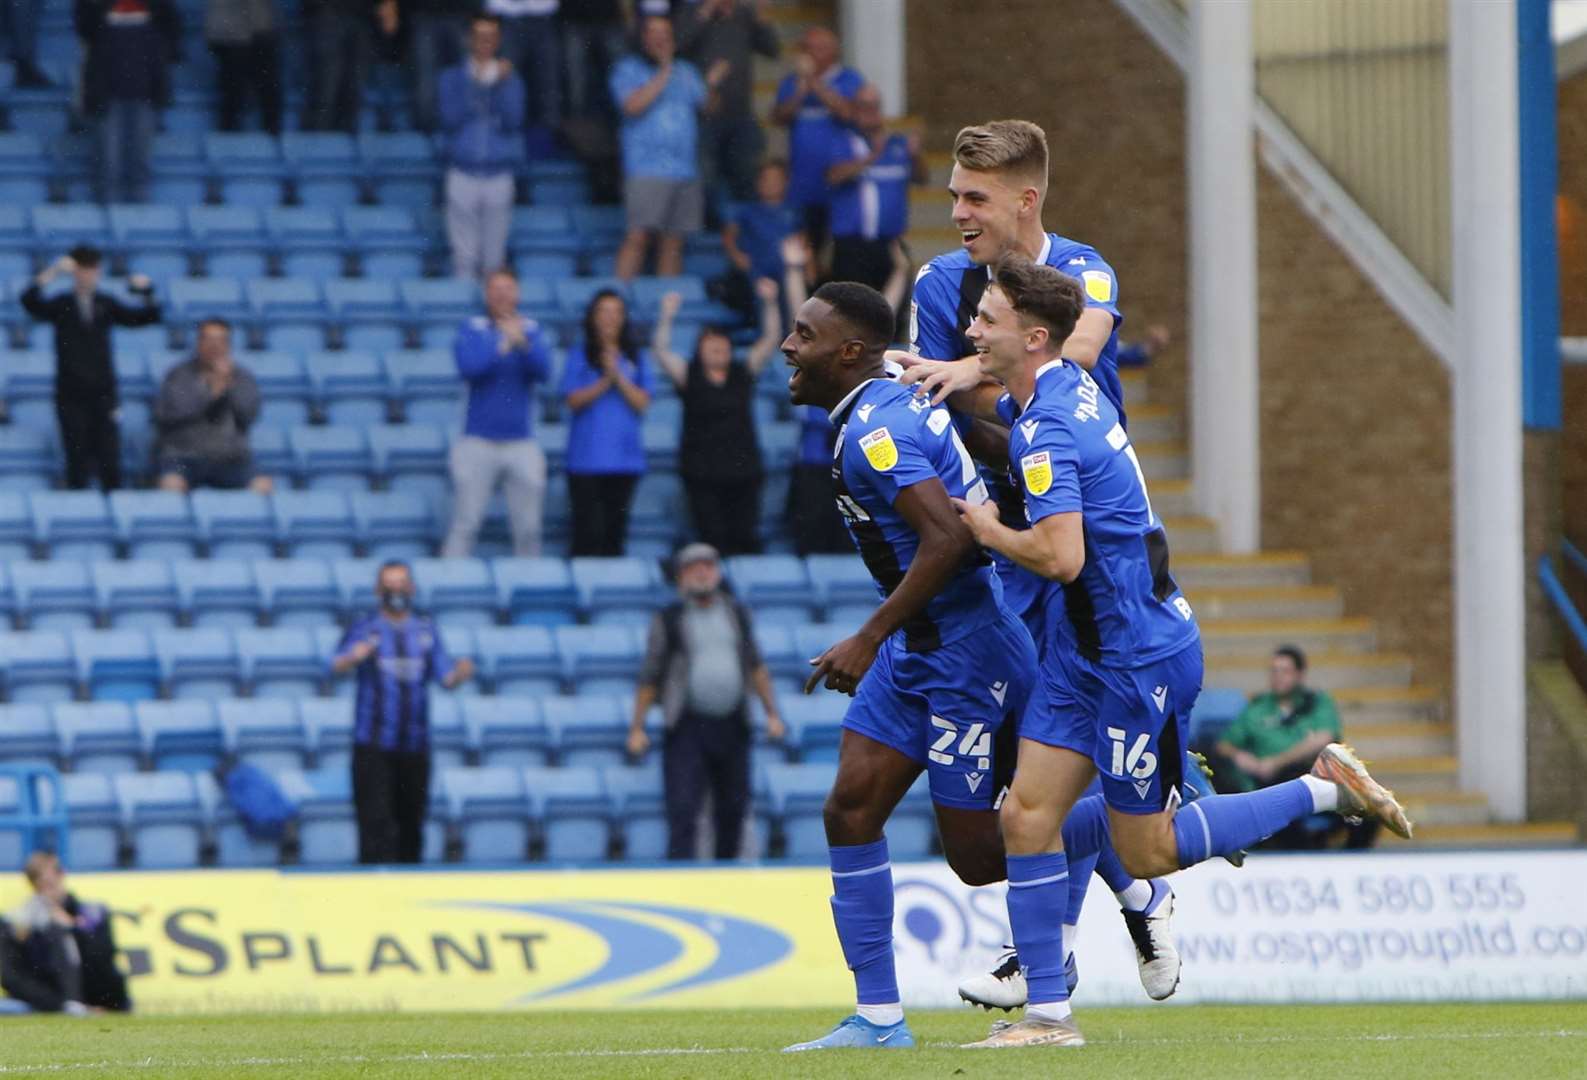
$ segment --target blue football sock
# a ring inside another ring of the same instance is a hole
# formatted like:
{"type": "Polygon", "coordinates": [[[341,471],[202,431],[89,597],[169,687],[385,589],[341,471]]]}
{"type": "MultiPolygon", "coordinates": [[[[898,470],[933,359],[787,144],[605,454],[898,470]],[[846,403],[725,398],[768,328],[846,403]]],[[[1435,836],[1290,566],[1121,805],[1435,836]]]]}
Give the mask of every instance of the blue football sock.
{"type": "Polygon", "coordinates": [[[1095,871],[1115,894],[1124,894],[1137,880],[1125,870],[1117,854],[1110,843],[1099,851],[1095,871]]]}
{"type": "Polygon", "coordinates": [[[835,925],[845,959],[855,978],[858,1004],[863,1005],[892,1004],[900,1001],[895,968],[893,944],[894,892],[886,838],[866,845],[829,847],[829,853],[834,892],[831,902],[835,925]]]}
{"type": "Polygon", "coordinates": [[[1293,822],[1314,813],[1314,803],[1311,790],[1303,780],[1298,779],[1253,792],[1209,796],[1184,805],[1176,813],[1173,823],[1180,867],[1184,869],[1213,857],[1249,848],[1293,822]]]}
{"type": "Polygon", "coordinates": [[[1066,913],[1063,920],[1066,925],[1076,925],[1079,920],[1093,872],[1097,867],[1097,861],[1102,852],[1068,857],[1069,882],[1066,913]]]}
{"type": "Polygon", "coordinates": [[[1111,837],[1106,805],[1102,795],[1089,795],[1077,801],[1064,820],[1062,828],[1062,843],[1067,858],[1073,862],[1095,855],[1106,849],[1111,851],[1111,837]]]}
{"type": "Polygon", "coordinates": [[[1014,944],[1027,977],[1029,1004],[1040,1005],[1067,1001],[1068,992],[1064,969],[1062,923],[1068,892],[1068,866],[1065,852],[1007,856],[1008,889],[1007,907],[1014,944]]]}

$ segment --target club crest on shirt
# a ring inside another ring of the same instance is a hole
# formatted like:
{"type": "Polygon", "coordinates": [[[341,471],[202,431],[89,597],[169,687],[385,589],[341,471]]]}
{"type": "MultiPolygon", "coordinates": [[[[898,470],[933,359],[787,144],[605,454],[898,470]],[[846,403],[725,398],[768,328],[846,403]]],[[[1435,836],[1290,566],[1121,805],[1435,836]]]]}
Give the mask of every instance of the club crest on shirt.
{"type": "Polygon", "coordinates": [[[898,451],[887,427],[882,426],[862,436],[859,440],[859,444],[871,466],[878,471],[887,472],[898,463],[898,451]]]}
{"type": "Polygon", "coordinates": [[[1025,487],[1030,494],[1039,496],[1045,494],[1051,487],[1053,476],[1049,452],[1043,451],[1030,454],[1021,458],[1021,469],[1025,487]]]}
{"type": "Polygon", "coordinates": [[[1081,276],[1086,293],[1090,299],[1100,303],[1110,302],[1113,298],[1113,285],[1111,277],[1108,273],[1101,271],[1088,270],[1083,272],[1081,276]]]}

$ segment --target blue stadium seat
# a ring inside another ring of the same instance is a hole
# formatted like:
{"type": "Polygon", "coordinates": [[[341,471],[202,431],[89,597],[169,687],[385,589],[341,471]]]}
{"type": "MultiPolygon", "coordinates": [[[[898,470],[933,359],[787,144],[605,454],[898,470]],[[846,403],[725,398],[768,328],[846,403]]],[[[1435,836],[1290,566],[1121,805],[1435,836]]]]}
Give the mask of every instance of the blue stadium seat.
{"type": "Polygon", "coordinates": [[[557,762],[564,766],[595,766],[622,765],[627,761],[626,744],[631,710],[626,708],[624,698],[609,694],[581,692],[577,696],[548,698],[542,701],[542,711],[552,750],[557,762]]]}
{"type": "Polygon", "coordinates": [[[688,519],[680,480],[674,472],[649,472],[641,477],[635,491],[630,520],[630,538],[637,538],[675,541],[688,519]]]}
{"type": "Polygon", "coordinates": [[[647,419],[641,427],[641,438],[648,469],[656,471],[674,472],[678,469],[679,431],[675,424],[651,421],[647,419]]]}
{"type": "Polygon", "coordinates": [[[626,219],[622,206],[587,205],[572,207],[575,233],[586,241],[586,250],[615,248],[622,239],[626,230],[626,219]]]}
{"type": "Polygon", "coordinates": [[[378,605],[375,590],[376,579],[382,561],[377,558],[336,560],[332,565],[332,572],[339,591],[342,610],[355,618],[374,611],[378,605]]]}
{"type": "Polygon", "coordinates": [[[300,627],[275,627],[266,629],[240,628],[235,631],[237,650],[242,663],[244,679],[256,697],[311,696],[317,693],[328,673],[328,657],[320,653],[315,639],[309,631],[300,627]]]}
{"type": "MultiPolygon", "coordinates": [[[[265,230],[279,260],[281,271],[288,276],[311,278],[322,282],[343,276],[346,267],[345,244],[340,221],[330,202],[306,198],[304,206],[271,208],[264,212],[265,230]]],[[[337,185],[357,183],[353,178],[328,178],[326,182],[337,185]]],[[[303,182],[299,179],[300,196],[303,182]]]]}
{"type": "MultiPolygon", "coordinates": [[[[0,470],[4,471],[10,485],[31,474],[35,488],[47,484],[49,478],[60,471],[60,457],[54,452],[52,433],[46,428],[13,427],[0,428],[0,470]]],[[[14,496],[19,503],[22,493],[14,489],[4,494],[14,496]]],[[[19,542],[16,537],[7,539],[13,551],[19,542]]],[[[24,535],[24,539],[31,539],[31,527],[24,535]]],[[[18,419],[13,409],[13,422],[18,419]]]]}
{"type": "Polygon", "coordinates": [[[78,559],[111,558],[115,553],[115,528],[104,496],[94,491],[31,492],[28,498],[34,529],[34,541],[53,558],[78,559]]]}
{"type": "Polygon", "coordinates": [[[180,209],[171,205],[117,205],[109,207],[108,216],[114,251],[123,258],[134,257],[134,268],[145,273],[165,272],[171,276],[184,276],[189,270],[187,254],[189,238],[186,222],[180,209]]]}
{"type": "Polygon", "coordinates": [[[245,292],[254,319],[274,325],[285,321],[296,322],[310,322],[317,327],[329,311],[317,281],[303,278],[264,278],[247,281],[245,292]]]}
{"type": "Polygon", "coordinates": [[[426,557],[432,554],[439,527],[432,502],[412,492],[354,492],[349,496],[359,545],[372,557],[380,559],[400,559],[409,560],[426,557]]]}
{"type": "Polygon", "coordinates": [[[63,249],[78,243],[95,243],[103,245],[111,238],[108,215],[102,207],[89,204],[45,205],[33,207],[31,213],[34,236],[42,248],[63,249]]]}
{"type": "Polygon", "coordinates": [[[257,425],[250,429],[249,438],[254,468],[262,475],[276,477],[279,484],[289,485],[294,468],[294,460],[288,440],[288,428],[276,428],[257,425]]]}
{"type": "Polygon", "coordinates": [[[109,506],[117,539],[133,558],[186,558],[193,556],[199,532],[186,496],[173,492],[155,491],[115,491],[109,497],[109,506]]]}
{"type": "Polygon", "coordinates": [[[554,694],[560,691],[562,664],[550,631],[542,626],[524,625],[510,627],[480,626],[474,634],[483,673],[498,695],[539,695],[554,694]]]}
{"type": "MultiPolygon", "coordinates": [[[[268,249],[269,237],[260,212],[252,206],[228,205],[224,206],[192,206],[186,210],[187,228],[196,246],[206,254],[221,250],[242,250],[263,252],[268,249]]],[[[211,276],[221,276],[212,264],[208,269],[211,276]]]]}
{"type": "Polygon", "coordinates": [[[1196,702],[1191,714],[1189,739],[1192,747],[1197,747],[1215,742],[1226,728],[1239,716],[1247,703],[1247,697],[1243,692],[1235,689],[1209,687],[1203,689],[1196,702]]]}
{"type": "Polygon", "coordinates": [[[450,278],[446,279],[412,279],[399,282],[399,292],[407,309],[414,318],[422,320],[461,320],[479,312],[481,303],[479,287],[471,281],[450,278]]]}
{"type": "Polygon", "coordinates": [[[418,227],[412,209],[404,206],[391,205],[376,207],[350,207],[342,211],[343,229],[351,246],[366,257],[373,252],[406,252],[421,253],[427,249],[429,242],[418,227]]]}
{"type": "Polygon", "coordinates": [[[432,764],[435,769],[464,766],[467,762],[472,745],[471,734],[464,720],[462,701],[479,699],[471,697],[461,697],[433,684],[427,691],[427,702],[431,744],[432,764]]]}
{"type": "Polygon", "coordinates": [[[367,490],[373,465],[368,438],[362,429],[334,427],[300,427],[290,430],[288,437],[294,456],[297,473],[310,489],[346,491],[367,490]]]}
{"type": "MultiPolygon", "coordinates": [[[[0,866],[11,868],[23,866],[30,853],[32,831],[31,826],[18,824],[18,819],[24,816],[23,796],[24,790],[19,776],[0,773],[0,866]]],[[[6,998],[0,1008],[0,1017],[10,1009],[27,1009],[20,1002],[13,1004],[13,999],[6,998]]],[[[28,811],[31,816],[32,796],[28,795],[28,811]]]]}
{"type": "Polygon", "coordinates": [[[251,563],[238,559],[206,559],[185,564],[176,578],[180,606],[186,621],[203,628],[250,626],[256,623],[260,603],[251,563]]]}
{"type": "Polygon", "coordinates": [[[567,563],[560,559],[542,557],[538,558],[502,558],[491,562],[497,592],[496,607],[507,612],[514,623],[521,625],[557,626],[574,622],[578,611],[579,596],[567,563]]]}
{"type": "Polygon", "coordinates": [[[666,294],[676,292],[683,298],[678,318],[693,321],[731,325],[740,321],[736,313],[709,299],[703,278],[685,275],[673,277],[637,277],[631,284],[636,317],[649,321],[654,319],[658,313],[661,298],[666,294]]]}
{"type": "Polygon", "coordinates": [[[728,560],[728,576],[736,596],[753,611],[757,622],[772,621],[785,623],[808,622],[815,616],[818,605],[812,599],[815,592],[802,560],[792,555],[752,555],[735,557],[728,560]]]}
{"type": "Polygon", "coordinates": [[[350,768],[354,719],[351,699],[305,699],[298,702],[298,713],[307,742],[308,751],[315,767],[324,770],[350,768]]]}
{"type": "Polygon", "coordinates": [[[614,277],[593,277],[558,280],[553,287],[562,318],[574,322],[581,321],[589,304],[597,294],[603,291],[615,291],[626,299],[631,295],[626,283],[614,277]]]}
{"type": "Polygon", "coordinates": [[[324,282],[323,289],[329,311],[334,320],[344,325],[371,322],[387,322],[401,318],[402,308],[395,282],[385,279],[334,279],[324,282]]]}
{"type": "Polygon", "coordinates": [[[283,156],[294,179],[298,201],[312,207],[343,207],[356,205],[363,193],[358,179],[357,148],[352,136],[344,133],[320,132],[289,132],[282,135],[281,143],[283,156]]]}
{"type": "Polygon", "coordinates": [[[329,565],[318,558],[299,558],[288,560],[258,560],[254,566],[254,576],[259,588],[261,608],[272,625],[318,627],[334,623],[341,610],[341,596],[329,565]]]}
{"type": "Polygon", "coordinates": [[[14,702],[59,702],[71,700],[75,687],[75,671],[64,633],[51,630],[37,630],[29,632],[0,634],[0,671],[4,672],[7,700],[14,702]]]}
{"type": "Polygon", "coordinates": [[[136,771],[142,763],[142,744],[129,706],[125,702],[98,701],[94,702],[60,702],[51,707],[52,721],[59,740],[59,758],[72,772],[98,772],[107,773],[136,771]]]}
{"type": "Polygon", "coordinates": [[[358,526],[347,495],[336,491],[277,491],[271,496],[279,542],[291,557],[325,559],[348,557],[355,553],[358,526]]]}
{"type": "Polygon", "coordinates": [[[122,842],[122,814],[110,776],[98,773],[79,773],[64,776],[62,780],[63,796],[70,823],[70,845],[71,869],[78,871],[109,870],[118,866],[122,842]]]}
{"type": "Polygon", "coordinates": [[[164,561],[140,560],[92,563],[90,569],[101,624],[121,628],[173,627],[178,619],[179,599],[171,566],[164,561]]]}
{"type": "Polygon", "coordinates": [[[495,623],[496,590],[488,562],[478,559],[450,559],[428,558],[413,561],[412,568],[418,592],[419,606],[449,626],[489,626],[495,623]]]}
{"type": "Polygon", "coordinates": [[[786,691],[802,688],[803,681],[810,671],[807,661],[811,658],[801,654],[796,645],[795,635],[789,626],[762,622],[757,617],[754,628],[756,642],[761,656],[775,682],[786,691]]]}
{"type": "Polygon", "coordinates": [[[528,795],[533,816],[538,826],[545,855],[548,860],[605,860],[610,842],[613,808],[600,771],[590,767],[531,768],[522,769],[524,786],[528,795]]]}
{"type": "MultiPolygon", "coordinates": [[[[448,478],[448,437],[446,431],[433,425],[411,424],[401,425],[384,425],[372,427],[367,432],[376,473],[390,481],[393,488],[405,486],[409,481],[403,478],[448,478]]],[[[441,489],[450,490],[449,481],[441,489]]]]}
{"type": "Polygon", "coordinates": [[[209,133],[205,138],[205,154],[220,188],[222,201],[230,205],[265,207],[278,205],[285,199],[284,183],[287,173],[276,139],[268,134],[248,132],[209,133]]]}
{"type": "Polygon", "coordinates": [[[616,558],[575,558],[570,561],[571,574],[580,598],[581,609],[597,622],[612,621],[648,621],[649,614],[669,601],[670,597],[661,580],[659,569],[654,561],[633,557],[616,558]]]}
{"type": "Polygon", "coordinates": [[[190,504],[199,528],[199,533],[209,555],[214,558],[268,558],[275,554],[275,521],[269,497],[254,492],[201,489],[190,495],[190,504]]]}
{"type": "Polygon", "coordinates": [[[523,862],[528,858],[531,832],[531,806],[525,788],[525,777],[519,768],[504,766],[473,769],[447,769],[440,772],[441,787],[447,798],[450,817],[457,823],[464,862],[478,864],[523,862]]]}
{"type": "Polygon", "coordinates": [[[280,774],[278,779],[286,795],[297,806],[299,819],[298,831],[301,863],[308,866],[346,865],[356,862],[358,854],[357,831],[353,812],[350,774],[346,768],[322,768],[307,772],[293,771],[280,774]]]}
{"type": "Polygon", "coordinates": [[[241,689],[242,671],[232,635],[216,627],[151,630],[151,639],[159,669],[164,694],[176,699],[209,700],[234,695],[241,689]]]}
{"type": "Polygon", "coordinates": [[[128,630],[80,630],[71,632],[70,639],[79,684],[90,699],[112,701],[134,701],[152,699],[158,695],[160,683],[159,664],[147,631],[132,629],[128,630]]]}
{"type": "Polygon", "coordinates": [[[464,385],[459,375],[452,352],[446,348],[390,350],[385,354],[384,363],[391,396],[409,405],[436,398],[455,399],[461,396],[464,385]]]}
{"type": "Polygon", "coordinates": [[[833,780],[835,769],[830,763],[770,765],[765,770],[773,814],[780,822],[787,857],[809,859],[824,856],[828,851],[823,819],[823,807],[833,780]]]}
{"type": "Polygon", "coordinates": [[[63,764],[59,757],[60,745],[48,707],[37,703],[0,705],[0,731],[5,735],[0,740],[0,763],[8,765],[36,765],[58,768],[63,764]]]}
{"type": "Polygon", "coordinates": [[[531,697],[475,697],[460,698],[462,720],[467,730],[470,743],[478,749],[480,764],[492,766],[546,765],[550,755],[549,736],[538,701],[531,697]]]}
{"type": "Polygon", "coordinates": [[[581,239],[574,230],[572,217],[566,207],[553,205],[515,206],[512,216],[508,243],[516,256],[537,255],[573,256],[578,254],[582,247],[581,239]]]}
{"type": "Polygon", "coordinates": [[[811,555],[806,558],[808,573],[820,603],[827,609],[837,605],[868,606],[872,611],[878,602],[877,588],[859,555],[833,555],[811,555]]]}
{"type": "Polygon", "coordinates": [[[219,765],[225,753],[223,734],[211,701],[145,701],[134,704],[134,718],[142,743],[143,756],[155,770],[210,771],[219,765]]]}
{"type": "Polygon", "coordinates": [[[241,283],[235,278],[181,278],[171,281],[167,287],[172,317],[178,323],[193,323],[202,318],[215,317],[239,321],[246,318],[248,311],[241,283]]]}
{"type": "MultiPolygon", "coordinates": [[[[268,427],[288,427],[306,424],[310,421],[313,388],[302,358],[296,351],[253,351],[245,354],[242,361],[258,383],[263,403],[259,423],[268,427]]],[[[252,436],[257,439],[257,428],[252,436]]]]}
{"type": "Polygon", "coordinates": [[[280,858],[279,844],[273,839],[253,837],[211,774],[199,773],[193,777],[200,802],[211,828],[217,865],[224,868],[261,868],[276,865],[280,858]]]}
{"type": "Polygon", "coordinates": [[[623,693],[632,691],[636,671],[642,655],[637,633],[633,627],[619,625],[558,627],[553,632],[562,661],[565,683],[579,693],[623,693]]]}
{"type": "Polygon", "coordinates": [[[788,728],[787,744],[796,749],[800,760],[807,762],[837,762],[842,724],[850,699],[843,695],[819,689],[815,694],[793,696],[783,702],[783,718],[788,728]]]}
{"type": "Polygon", "coordinates": [[[36,630],[61,630],[86,628],[93,624],[98,604],[91,575],[85,563],[65,560],[52,562],[14,562],[9,565],[10,586],[16,613],[24,625],[36,630]]]}
{"type": "Polygon", "coordinates": [[[629,860],[661,860],[667,856],[668,828],[664,802],[663,781],[660,763],[653,760],[645,765],[614,767],[603,770],[603,780],[613,800],[616,812],[615,821],[622,831],[624,857],[629,860]]]}
{"type": "Polygon", "coordinates": [[[313,381],[319,406],[329,424],[360,427],[387,422],[389,409],[388,379],[380,357],[374,353],[359,351],[317,353],[307,359],[308,370],[313,381]]]}
{"type": "Polygon", "coordinates": [[[302,768],[308,760],[309,747],[306,733],[296,703],[283,699],[249,699],[223,698],[216,702],[217,717],[223,735],[225,754],[268,771],[302,768]]]}
{"type": "Polygon", "coordinates": [[[0,562],[0,627],[8,627],[13,624],[13,619],[16,613],[16,602],[6,562],[0,562]]]}

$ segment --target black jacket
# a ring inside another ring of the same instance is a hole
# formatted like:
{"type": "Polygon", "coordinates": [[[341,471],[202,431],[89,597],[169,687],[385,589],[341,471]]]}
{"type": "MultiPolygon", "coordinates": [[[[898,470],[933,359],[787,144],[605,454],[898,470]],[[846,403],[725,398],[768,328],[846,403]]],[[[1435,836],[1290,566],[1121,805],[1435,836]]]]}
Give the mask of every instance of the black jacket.
{"type": "Polygon", "coordinates": [[[74,25],[78,37],[86,44],[87,54],[83,70],[83,107],[88,114],[99,115],[111,100],[146,102],[160,107],[171,103],[170,67],[181,55],[181,18],[172,0],[142,0],[148,10],[145,16],[112,11],[114,0],[75,0],[74,25]]]}
{"type": "Polygon", "coordinates": [[[57,363],[56,392],[58,400],[77,396],[116,397],[116,381],[112,358],[111,326],[145,326],[159,323],[162,316],[161,308],[150,293],[143,307],[130,306],[105,293],[95,293],[93,300],[93,319],[86,323],[81,318],[75,295],[71,292],[46,299],[35,281],[20,296],[21,307],[35,320],[54,324],[57,363]]]}
{"type": "Polygon", "coordinates": [[[82,1003],[114,1011],[130,1011],[131,1003],[125,978],[115,964],[116,947],[107,910],[97,905],[85,905],[69,894],[64,905],[67,913],[80,918],[79,927],[70,931],[80,958],[80,969],[75,979],[60,968],[59,940],[50,934],[34,932],[25,943],[17,939],[7,924],[0,919],[0,987],[10,996],[39,1012],[60,1012],[73,990],[82,1003]]]}

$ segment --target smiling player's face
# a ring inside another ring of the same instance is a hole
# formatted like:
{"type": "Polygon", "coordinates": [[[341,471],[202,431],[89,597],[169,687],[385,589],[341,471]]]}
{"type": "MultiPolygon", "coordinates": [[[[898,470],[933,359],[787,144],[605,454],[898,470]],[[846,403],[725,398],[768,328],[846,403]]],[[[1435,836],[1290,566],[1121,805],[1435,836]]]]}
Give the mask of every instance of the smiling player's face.
{"type": "Polygon", "coordinates": [[[956,163],[950,177],[949,192],[952,198],[952,221],[961,234],[961,243],[974,262],[984,265],[993,263],[1016,247],[1021,215],[1034,201],[1034,193],[1027,194],[1028,189],[1007,179],[1004,174],[972,170],[956,163]]]}
{"type": "Polygon", "coordinates": [[[783,341],[781,349],[792,372],[788,381],[790,400],[794,405],[815,405],[830,409],[842,399],[843,354],[845,347],[853,339],[844,320],[823,300],[810,297],[795,313],[793,329],[783,341]]]}
{"type": "Polygon", "coordinates": [[[966,332],[966,337],[975,346],[983,374],[1002,382],[1024,360],[1032,332],[1021,324],[1021,320],[997,286],[989,286],[982,295],[975,318],[966,332]]]}

